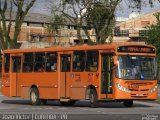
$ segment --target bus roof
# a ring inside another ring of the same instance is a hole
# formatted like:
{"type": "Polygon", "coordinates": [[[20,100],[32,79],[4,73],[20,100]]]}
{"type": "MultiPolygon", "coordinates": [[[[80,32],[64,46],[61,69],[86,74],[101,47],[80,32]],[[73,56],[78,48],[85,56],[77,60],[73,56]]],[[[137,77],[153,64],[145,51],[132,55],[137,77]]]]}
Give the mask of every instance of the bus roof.
{"type": "Polygon", "coordinates": [[[117,48],[121,46],[141,46],[154,48],[156,47],[148,45],[142,44],[117,44],[113,43],[111,44],[95,45],[87,45],[85,44],[81,45],[69,46],[65,47],[59,46],[54,46],[43,48],[36,48],[36,47],[24,49],[14,49],[4,50],[3,53],[17,53],[32,52],[40,52],[59,51],[59,52],[62,51],[66,51],[81,50],[103,50],[112,49],[116,51],[117,48]]]}

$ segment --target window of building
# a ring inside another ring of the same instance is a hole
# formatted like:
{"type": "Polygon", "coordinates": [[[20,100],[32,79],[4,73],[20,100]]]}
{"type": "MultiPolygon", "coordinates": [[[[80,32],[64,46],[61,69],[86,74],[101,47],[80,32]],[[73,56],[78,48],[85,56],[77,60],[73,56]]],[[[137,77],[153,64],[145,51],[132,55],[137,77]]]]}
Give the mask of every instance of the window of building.
{"type": "Polygon", "coordinates": [[[74,51],[73,62],[73,71],[75,72],[79,72],[84,71],[85,65],[85,52],[83,51],[76,51],[75,53],[74,51]]]}
{"type": "Polygon", "coordinates": [[[29,26],[32,27],[42,27],[44,25],[41,23],[29,23],[29,26]]]}
{"type": "Polygon", "coordinates": [[[45,70],[45,53],[43,53],[45,52],[41,53],[37,52],[39,53],[35,53],[35,58],[34,67],[34,71],[37,72],[44,72],[45,70]]]}
{"type": "Polygon", "coordinates": [[[49,72],[53,72],[57,71],[57,53],[50,52],[46,54],[46,71],[49,72]]]}
{"type": "Polygon", "coordinates": [[[23,68],[23,72],[32,72],[33,70],[33,60],[34,56],[33,58],[33,53],[25,53],[24,56],[23,68]]]}
{"type": "Polygon", "coordinates": [[[87,51],[87,58],[86,67],[86,71],[92,72],[96,72],[98,69],[98,51],[87,51]]]}
{"type": "Polygon", "coordinates": [[[4,57],[4,69],[5,73],[8,73],[10,68],[10,55],[9,54],[5,54],[4,57]]]}
{"type": "Polygon", "coordinates": [[[122,36],[129,36],[129,30],[120,30],[119,35],[122,36]]]}
{"type": "Polygon", "coordinates": [[[139,35],[140,37],[144,37],[146,34],[147,30],[139,30],[139,35]]]}
{"type": "Polygon", "coordinates": [[[114,33],[115,36],[119,36],[123,37],[124,35],[124,37],[127,36],[125,37],[129,36],[129,30],[120,30],[120,27],[119,26],[115,28],[114,33]]]}

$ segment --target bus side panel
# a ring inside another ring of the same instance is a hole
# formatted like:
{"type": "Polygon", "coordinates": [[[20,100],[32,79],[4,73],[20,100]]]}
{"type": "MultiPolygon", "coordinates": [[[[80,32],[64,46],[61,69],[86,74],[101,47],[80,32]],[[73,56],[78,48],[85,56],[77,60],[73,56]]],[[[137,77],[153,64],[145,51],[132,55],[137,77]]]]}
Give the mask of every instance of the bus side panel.
{"type": "Polygon", "coordinates": [[[6,96],[10,97],[10,78],[9,73],[3,73],[2,76],[2,94],[6,96]]]}
{"type": "MultiPolygon", "coordinates": [[[[85,99],[86,95],[86,88],[89,86],[94,86],[96,88],[96,87],[99,88],[99,73],[97,72],[75,72],[72,74],[71,87],[71,99],[85,99]]],[[[97,90],[97,93],[99,93],[98,89],[95,90],[97,90]]]]}
{"type": "Polygon", "coordinates": [[[16,77],[17,77],[16,74],[18,73],[10,73],[10,95],[12,96],[16,96],[17,84],[17,82],[16,77]]]}
{"type": "Polygon", "coordinates": [[[21,95],[22,82],[22,76],[23,78],[22,74],[24,73],[17,73],[17,96],[20,97],[21,95]]]}
{"type": "Polygon", "coordinates": [[[81,88],[83,87],[80,88],[76,87],[78,88],[75,87],[73,88],[71,88],[71,99],[85,99],[86,88],[81,88]]]}
{"type": "Polygon", "coordinates": [[[29,98],[30,96],[30,87],[22,86],[21,89],[21,98],[29,98]]]}
{"type": "Polygon", "coordinates": [[[55,88],[51,87],[53,88],[45,87],[39,87],[38,90],[39,88],[40,98],[41,99],[58,99],[58,88],[55,88]]]}
{"type": "Polygon", "coordinates": [[[22,82],[21,82],[23,87],[21,87],[21,97],[27,97],[29,95],[31,86],[33,86],[33,85],[37,87],[39,91],[40,98],[43,99],[58,99],[58,76],[57,72],[52,72],[48,73],[42,72],[39,72],[35,73],[22,73],[22,77],[21,78],[22,82]]]}

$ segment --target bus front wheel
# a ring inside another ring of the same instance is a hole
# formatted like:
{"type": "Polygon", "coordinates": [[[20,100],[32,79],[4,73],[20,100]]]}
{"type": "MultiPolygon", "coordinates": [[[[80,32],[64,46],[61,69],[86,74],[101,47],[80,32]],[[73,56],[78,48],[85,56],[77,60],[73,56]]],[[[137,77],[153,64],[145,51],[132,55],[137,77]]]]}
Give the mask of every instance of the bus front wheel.
{"type": "Polygon", "coordinates": [[[30,100],[32,105],[40,105],[41,104],[41,100],[39,98],[39,93],[37,88],[33,87],[32,89],[31,87],[30,96],[30,100]]]}
{"type": "Polygon", "coordinates": [[[127,107],[132,107],[133,105],[133,100],[127,100],[123,102],[124,106],[127,107]]]}
{"type": "Polygon", "coordinates": [[[91,88],[89,97],[90,101],[90,104],[92,108],[97,108],[98,106],[97,94],[95,90],[93,88],[92,90],[91,88]]]}

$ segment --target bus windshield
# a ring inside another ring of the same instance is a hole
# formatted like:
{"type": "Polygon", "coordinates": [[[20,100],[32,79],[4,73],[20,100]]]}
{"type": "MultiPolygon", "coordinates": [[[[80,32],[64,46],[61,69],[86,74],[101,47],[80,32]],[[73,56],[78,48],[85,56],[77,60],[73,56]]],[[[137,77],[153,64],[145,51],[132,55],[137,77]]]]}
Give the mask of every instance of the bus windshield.
{"type": "Polygon", "coordinates": [[[155,57],[143,56],[133,56],[125,55],[121,55],[119,56],[118,57],[118,65],[116,70],[116,74],[118,78],[125,79],[144,80],[151,80],[156,79],[156,62],[155,57]]]}

